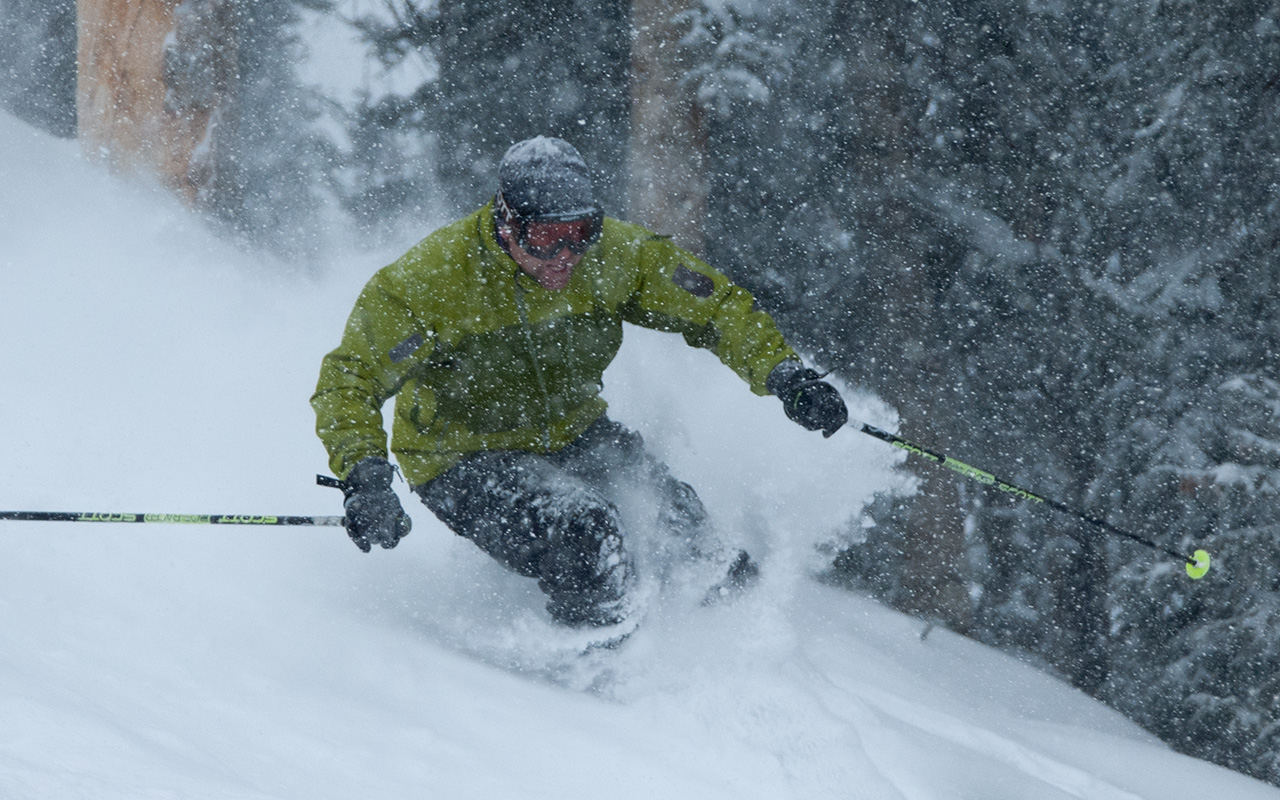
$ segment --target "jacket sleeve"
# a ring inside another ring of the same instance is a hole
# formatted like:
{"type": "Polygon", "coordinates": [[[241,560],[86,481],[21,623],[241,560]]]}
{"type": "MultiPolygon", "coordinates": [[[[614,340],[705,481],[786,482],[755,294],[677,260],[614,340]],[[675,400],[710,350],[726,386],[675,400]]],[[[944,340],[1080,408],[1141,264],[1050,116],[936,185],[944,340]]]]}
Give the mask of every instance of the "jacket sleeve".
{"type": "Polygon", "coordinates": [[[640,278],[636,291],[621,308],[623,319],[634,324],[659,330],[682,333],[689,345],[708,349],[746,381],[756,395],[768,395],[765,384],[770,371],[786,358],[799,358],[784,340],[773,319],[757,307],[751,294],[708,265],[674,244],[666,237],[654,236],[639,248],[640,278]]]}
{"type": "Polygon", "coordinates": [[[330,467],[338,477],[344,479],[355,464],[368,456],[387,456],[386,436],[381,410],[384,403],[401,388],[416,366],[429,356],[434,346],[434,333],[411,312],[387,267],[376,274],[362,291],[349,318],[339,347],[324,357],[316,390],[310,401],[317,417],[316,430],[328,453],[330,467]]]}

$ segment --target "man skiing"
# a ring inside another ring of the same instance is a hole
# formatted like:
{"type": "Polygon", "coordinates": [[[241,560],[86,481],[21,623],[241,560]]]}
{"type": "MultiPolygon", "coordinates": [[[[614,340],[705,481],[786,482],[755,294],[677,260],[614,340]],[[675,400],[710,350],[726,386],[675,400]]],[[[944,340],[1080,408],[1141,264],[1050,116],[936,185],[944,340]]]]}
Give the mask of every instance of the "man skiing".
{"type": "Polygon", "coordinates": [[[511,570],[538,580],[552,618],[568,626],[609,626],[626,620],[634,569],[617,507],[622,491],[645,490],[656,498],[654,511],[677,556],[719,561],[724,589],[751,579],[758,569],[746,552],[725,553],[709,530],[706,512],[694,491],[645,450],[640,436],[608,418],[600,392],[603,373],[621,346],[624,322],[682,334],[690,345],[709,349],[747,382],[754,393],[779,396],[790,419],[829,436],[848,421],[846,407],[837,390],[802,363],[749,293],[665,237],[601,214],[587,167],[577,150],[561,139],[538,137],[512,145],[500,162],[495,198],[476,212],[433,233],[369,280],[352,310],[340,346],[324,358],[312,404],[331,467],[343,481],[347,533],[362,550],[394,547],[411,526],[393,488],[380,407],[395,396],[391,449],[412,489],[439,519],[511,570]]]}

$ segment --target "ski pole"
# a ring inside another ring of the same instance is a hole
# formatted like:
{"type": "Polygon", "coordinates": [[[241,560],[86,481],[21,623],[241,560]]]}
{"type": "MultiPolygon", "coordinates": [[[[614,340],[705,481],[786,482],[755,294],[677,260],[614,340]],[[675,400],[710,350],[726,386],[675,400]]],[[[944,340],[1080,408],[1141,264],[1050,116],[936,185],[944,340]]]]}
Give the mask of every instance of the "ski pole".
{"type": "Polygon", "coordinates": [[[1160,545],[1153,541],[1115,526],[1101,519],[1003,480],[990,473],[948,456],[928,449],[901,437],[863,423],[860,428],[862,432],[904,450],[941,465],[958,473],[1021,499],[1044,504],[1061,512],[1074,516],[1108,533],[1126,538],[1185,562],[1185,569],[1191,579],[1198,580],[1208,573],[1210,566],[1210,556],[1204,549],[1197,549],[1190,557],[1160,545]]]}
{"type": "Polygon", "coordinates": [[[156,514],[97,512],[0,511],[0,520],[54,522],[160,523],[165,524],[221,524],[244,525],[312,526],[343,526],[343,516],[287,516],[156,514]]]}
{"type": "MultiPolygon", "coordinates": [[[[210,515],[83,512],[0,511],[0,521],[84,522],[133,523],[264,525],[285,526],[344,526],[344,516],[282,516],[260,515],[210,515]]],[[[331,477],[317,475],[317,484],[328,487],[343,488],[343,482],[331,477]]]]}

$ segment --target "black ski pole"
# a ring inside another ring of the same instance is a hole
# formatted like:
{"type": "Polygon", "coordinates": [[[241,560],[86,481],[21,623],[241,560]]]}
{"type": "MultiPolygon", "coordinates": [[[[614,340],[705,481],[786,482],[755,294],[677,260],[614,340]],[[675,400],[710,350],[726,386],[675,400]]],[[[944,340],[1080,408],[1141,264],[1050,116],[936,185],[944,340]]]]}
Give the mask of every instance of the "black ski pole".
{"type": "MultiPolygon", "coordinates": [[[[282,516],[260,515],[211,515],[86,512],[0,511],[0,520],[54,522],[158,523],[165,524],[222,524],[245,525],[297,526],[344,526],[344,516],[282,516]]],[[[344,484],[335,478],[317,475],[317,485],[329,487],[342,488],[344,484]]]]}
{"type": "Polygon", "coordinates": [[[280,516],[258,515],[213,515],[89,512],[0,511],[0,520],[52,522],[94,522],[127,523],[263,525],[286,526],[343,526],[343,516],[280,516]]]}
{"type": "MultiPolygon", "coordinates": [[[[263,515],[207,515],[140,513],[94,512],[4,511],[0,511],[0,521],[76,522],[129,523],[254,525],[287,526],[344,526],[345,522],[343,516],[285,516],[263,515]]],[[[325,487],[344,488],[344,482],[332,477],[317,475],[317,484],[325,487]]]]}
{"type": "Polygon", "coordinates": [[[1202,578],[1210,569],[1210,556],[1204,549],[1197,549],[1190,557],[1162,546],[1151,540],[1125,530],[1086,513],[1003,480],[990,473],[948,456],[928,449],[901,437],[863,423],[860,428],[862,432],[902,449],[948,468],[960,474],[1024,500],[1041,503],[1082,520],[1108,533],[1126,538],[1185,562],[1186,572],[1193,581],[1202,578]]]}

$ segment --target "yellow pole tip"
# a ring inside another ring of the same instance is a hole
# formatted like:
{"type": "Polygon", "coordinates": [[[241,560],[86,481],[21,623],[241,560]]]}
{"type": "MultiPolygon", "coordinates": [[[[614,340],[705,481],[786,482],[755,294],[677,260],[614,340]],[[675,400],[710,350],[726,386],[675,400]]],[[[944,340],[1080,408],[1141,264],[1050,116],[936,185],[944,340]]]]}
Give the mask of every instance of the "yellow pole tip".
{"type": "Polygon", "coordinates": [[[1190,578],[1194,580],[1198,580],[1206,575],[1210,568],[1210,556],[1204,549],[1198,549],[1193,554],[1193,560],[1186,563],[1186,571],[1190,578]]]}

